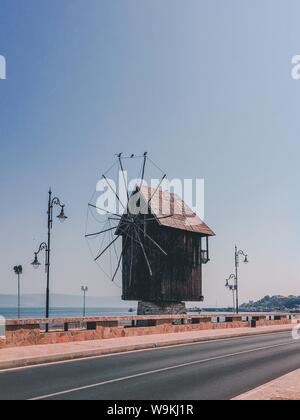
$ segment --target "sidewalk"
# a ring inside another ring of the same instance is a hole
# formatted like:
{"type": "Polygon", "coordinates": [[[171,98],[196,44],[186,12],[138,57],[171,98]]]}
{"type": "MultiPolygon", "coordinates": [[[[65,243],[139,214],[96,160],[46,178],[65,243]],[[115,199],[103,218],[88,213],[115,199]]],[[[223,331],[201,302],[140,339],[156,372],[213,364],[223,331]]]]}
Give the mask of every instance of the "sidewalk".
{"type": "Polygon", "coordinates": [[[262,400],[266,401],[277,400],[300,400],[300,369],[291,373],[260,387],[238,397],[233,400],[237,401],[244,400],[258,401],[262,400]]]}
{"type": "Polygon", "coordinates": [[[96,356],[106,355],[137,350],[151,349],[161,347],[214,340],[225,339],[287,331],[291,331],[294,325],[283,325],[281,326],[273,326],[259,327],[255,329],[247,328],[225,329],[221,329],[162,334],[98,340],[46,345],[38,345],[26,347],[22,347],[6,348],[0,349],[0,370],[29,366],[46,363],[57,362],[96,356]]]}

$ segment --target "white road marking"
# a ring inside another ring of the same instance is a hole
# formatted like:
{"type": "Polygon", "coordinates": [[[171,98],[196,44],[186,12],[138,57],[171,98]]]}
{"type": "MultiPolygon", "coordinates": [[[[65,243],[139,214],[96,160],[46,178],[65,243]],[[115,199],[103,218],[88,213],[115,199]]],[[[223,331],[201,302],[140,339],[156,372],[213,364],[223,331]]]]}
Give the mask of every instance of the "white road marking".
{"type": "Polygon", "coordinates": [[[117,356],[124,356],[128,354],[136,353],[140,353],[150,351],[161,351],[177,347],[183,347],[223,342],[233,341],[249,339],[249,338],[266,337],[276,335],[284,335],[292,331],[287,329],[286,331],[275,332],[271,333],[263,333],[251,334],[244,336],[235,337],[229,338],[225,338],[213,339],[205,341],[199,341],[181,344],[172,344],[165,346],[158,347],[148,348],[137,350],[126,351],[107,354],[96,356],[81,357],[70,360],[57,361],[53,362],[43,363],[32,365],[20,367],[0,370],[0,375],[5,373],[37,368],[39,368],[56,365],[65,364],[78,363],[84,361],[92,360],[117,356]]]}
{"type": "Polygon", "coordinates": [[[241,355],[248,354],[265,350],[282,347],[293,344],[298,344],[289,342],[287,343],[270,346],[262,347],[250,350],[219,356],[212,358],[204,359],[196,361],[184,363],[184,364],[175,365],[164,368],[154,370],[128,376],[114,379],[98,383],[80,387],[67,390],[46,395],[33,398],[29,399],[32,401],[42,400],[69,394],[76,392],[82,391],[99,387],[109,384],[120,382],[136,378],[150,375],[177,369],[198,364],[201,364],[218,360],[224,359],[241,355]]]}

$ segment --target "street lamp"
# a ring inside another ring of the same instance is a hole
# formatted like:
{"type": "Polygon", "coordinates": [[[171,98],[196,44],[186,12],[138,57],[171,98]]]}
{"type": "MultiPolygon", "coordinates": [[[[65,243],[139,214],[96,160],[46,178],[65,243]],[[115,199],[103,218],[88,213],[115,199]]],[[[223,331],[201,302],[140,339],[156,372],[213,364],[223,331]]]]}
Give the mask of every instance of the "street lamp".
{"type": "Polygon", "coordinates": [[[247,264],[249,263],[248,256],[244,251],[240,250],[239,251],[237,246],[235,246],[235,277],[236,297],[236,312],[238,315],[239,311],[239,292],[238,273],[240,255],[244,257],[244,263],[247,264]]]}
{"type": "Polygon", "coordinates": [[[232,292],[233,296],[233,311],[235,311],[235,294],[237,289],[236,288],[235,280],[236,278],[234,274],[231,274],[229,278],[226,281],[225,287],[227,288],[232,292]],[[228,283],[232,280],[234,280],[234,284],[232,284],[228,283]]]}
{"type": "Polygon", "coordinates": [[[20,301],[20,275],[23,274],[23,269],[21,265],[17,266],[15,266],[14,269],[15,274],[18,276],[18,319],[20,319],[20,306],[21,308],[20,301]]]}
{"type": "MultiPolygon", "coordinates": [[[[39,269],[42,264],[39,262],[38,255],[43,251],[45,251],[45,270],[47,274],[48,264],[48,245],[44,242],[40,244],[38,251],[34,253],[34,259],[32,263],[31,264],[35,270],[39,269]]],[[[46,332],[48,332],[48,325],[46,325],[46,332]]],[[[47,318],[49,317],[48,315],[47,318]]]]}
{"type": "MultiPolygon", "coordinates": [[[[46,261],[45,266],[47,277],[46,300],[46,316],[47,320],[49,317],[50,287],[50,265],[51,243],[51,233],[53,226],[53,212],[54,206],[60,207],[60,212],[57,218],[60,222],[64,222],[67,218],[64,211],[65,205],[61,203],[60,199],[57,197],[52,198],[52,192],[50,188],[49,192],[48,209],[47,214],[48,218],[47,222],[48,230],[48,242],[40,245],[39,251],[35,254],[35,258],[32,264],[33,268],[39,268],[40,264],[38,260],[38,254],[44,249],[46,253],[46,261]]],[[[48,330],[48,326],[46,326],[46,331],[48,330]]]]}
{"type": "Polygon", "coordinates": [[[40,263],[38,259],[38,255],[43,251],[45,251],[45,269],[47,273],[47,264],[48,248],[47,244],[44,242],[40,244],[38,251],[34,253],[34,259],[32,263],[30,264],[32,265],[34,269],[38,269],[42,264],[40,263]]]}
{"type": "Polygon", "coordinates": [[[81,288],[81,292],[82,291],[84,295],[83,306],[83,317],[87,316],[86,315],[86,294],[88,291],[88,287],[86,286],[82,286],[81,288]]]}

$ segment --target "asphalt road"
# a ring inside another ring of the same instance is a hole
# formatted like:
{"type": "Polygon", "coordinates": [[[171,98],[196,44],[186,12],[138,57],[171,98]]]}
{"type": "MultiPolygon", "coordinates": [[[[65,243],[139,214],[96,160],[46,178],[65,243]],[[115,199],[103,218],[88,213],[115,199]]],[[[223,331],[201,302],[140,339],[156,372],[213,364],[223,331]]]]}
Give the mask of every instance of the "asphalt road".
{"type": "Polygon", "coordinates": [[[292,371],[300,367],[300,342],[292,339],[290,332],[234,339],[136,352],[50,365],[0,372],[0,400],[40,399],[93,400],[217,400],[230,399],[292,371]]]}

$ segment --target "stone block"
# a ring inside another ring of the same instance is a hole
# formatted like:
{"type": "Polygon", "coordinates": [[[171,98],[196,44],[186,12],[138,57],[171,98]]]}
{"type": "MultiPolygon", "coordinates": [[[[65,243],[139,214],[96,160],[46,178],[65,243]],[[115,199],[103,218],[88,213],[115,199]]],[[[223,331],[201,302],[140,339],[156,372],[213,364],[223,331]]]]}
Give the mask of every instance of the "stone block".
{"type": "Polygon", "coordinates": [[[138,305],[138,315],[177,315],[186,314],[187,312],[186,307],[184,302],[139,302],[138,305]]]}

